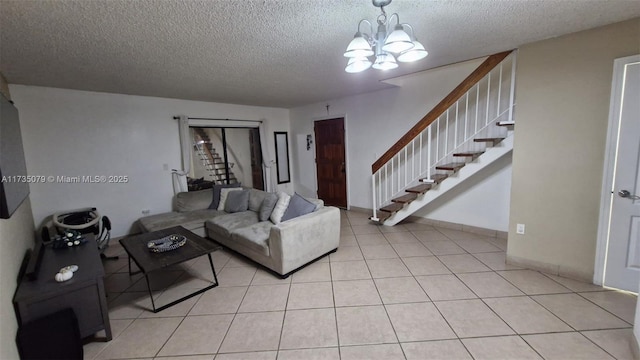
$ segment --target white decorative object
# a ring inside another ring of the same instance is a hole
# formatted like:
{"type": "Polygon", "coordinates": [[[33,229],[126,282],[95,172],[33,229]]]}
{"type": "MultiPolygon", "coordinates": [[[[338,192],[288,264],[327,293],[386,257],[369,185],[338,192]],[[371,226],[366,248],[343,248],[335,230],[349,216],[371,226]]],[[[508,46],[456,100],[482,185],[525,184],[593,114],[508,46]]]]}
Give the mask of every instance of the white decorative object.
{"type": "Polygon", "coordinates": [[[55,276],[55,280],[58,282],[63,282],[68,280],[72,278],[73,276],[73,271],[63,270],[62,271],[56,274],[55,276]]]}
{"type": "Polygon", "coordinates": [[[291,197],[287,194],[283,192],[278,192],[278,199],[274,208],[271,214],[270,219],[274,224],[279,224],[288,206],[291,197]]]}
{"type": "Polygon", "coordinates": [[[72,272],[73,273],[77,271],[78,270],[78,266],[76,265],[71,265],[61,268],[59,272],[68,271],[72,272]]]}
{"type": "Polygon", "coordinates": [[[233,191],[244,190],[240,187],[236,187],[238,188],[222,188],[220,192],[220,201],[217,210],[222,211],[224,211],[226,201],[229,192],[233,191]]]}

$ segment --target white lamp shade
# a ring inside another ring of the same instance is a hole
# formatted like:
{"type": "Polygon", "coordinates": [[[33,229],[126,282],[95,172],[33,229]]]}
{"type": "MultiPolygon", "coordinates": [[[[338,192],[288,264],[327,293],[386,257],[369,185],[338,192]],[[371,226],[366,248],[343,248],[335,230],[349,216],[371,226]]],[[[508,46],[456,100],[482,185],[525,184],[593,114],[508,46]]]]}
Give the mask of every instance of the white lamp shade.
{"type": "Polygon", "coordinates": [[[346,72],[351,73],[356,73],[361,72],[370,68],[372,64],[370,60],[368,58],[364,57],[358,57],[356,58],[350,58],[347,65],[345,69],[346,72]]]}
{"type": "Polygon", "coordinates": [[[401,62],[411,62],[419,60],[427,56],[428,54],[423,45],[415,39],[414,43],[414,47],[401,53],[398,57],[397,60],[401,62]]]}
{"type": "Polygon", "coordinates": [[[344,52],[344,56],[350,58],[361,57],[365,57],[373,55],[374,53],[368,41],[364,38],[360,32],[357,32],[353,40],[349,44],[345,53],[344,52]]]}
{"type": "Polygon", "coordinates": [[[375,69],[382,70],[387,70],[394,69],[398,67],[398,65],[393,56],[385,53],[377,56],[375,62],[372,67],[375,69]]]}
{"type": "Polygon", "coordinates": [[[401,25],[396,25],[393,32],[390,33],[386,39],[384,45],[382,46],[382,50],[387,52],[398,53],[411,49],[414,45],[409,36],[403,29],[401,25]]]}

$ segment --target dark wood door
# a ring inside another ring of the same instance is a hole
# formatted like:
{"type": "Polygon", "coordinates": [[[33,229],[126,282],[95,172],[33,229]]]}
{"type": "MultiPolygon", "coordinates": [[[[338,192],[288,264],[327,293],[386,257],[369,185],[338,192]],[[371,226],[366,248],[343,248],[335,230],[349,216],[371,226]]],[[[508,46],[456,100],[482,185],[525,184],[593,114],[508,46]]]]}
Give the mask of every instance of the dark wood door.
{"type": "Polygon", "coordinates": [[[318,197],[324,201],[326,205],[330,205],[345,208],[347,207],[347,196],[345,154],[344,118],[336,118],[325,120],[315,121],[314,126],[315,135],[318,197]]]}

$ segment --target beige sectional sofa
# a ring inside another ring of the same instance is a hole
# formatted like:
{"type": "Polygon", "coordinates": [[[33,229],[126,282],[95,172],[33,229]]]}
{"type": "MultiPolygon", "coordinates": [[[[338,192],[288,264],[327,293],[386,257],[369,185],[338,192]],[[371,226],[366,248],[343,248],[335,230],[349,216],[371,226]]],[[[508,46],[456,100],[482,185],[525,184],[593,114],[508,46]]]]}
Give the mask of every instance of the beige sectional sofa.
{"type": "Polygon", "coordinates": [[[314,212],[275,224],[270,220],[260,221],[258,214],[261,206],[268,193],[254,189],[249,189],[248,211],[228,213],[223,210],[208,209],[212,202],[213,189],[180,193],[175,196],[175,211],[141,218],[138,222],[145,233],[180,225],[201,236],[210,238],[230,249],[247,257],[271,270],[284,278],[305,265],[338,249],[340,234],[340,212],[338,208],[324,205],[321,199],[305,199],[315,205],[314,212]]]}

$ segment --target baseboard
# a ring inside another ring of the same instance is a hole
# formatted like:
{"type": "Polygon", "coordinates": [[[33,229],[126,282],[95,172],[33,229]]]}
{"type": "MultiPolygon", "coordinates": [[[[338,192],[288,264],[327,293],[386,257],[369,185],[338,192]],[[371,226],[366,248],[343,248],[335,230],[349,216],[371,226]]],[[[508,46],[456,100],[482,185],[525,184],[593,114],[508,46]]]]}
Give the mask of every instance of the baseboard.
{"type": "Polygon", "coordinates": [[[350,211],[361,213],[365,213],[372,214],[372,209],[358,207],[354,206],[350,206],[349,208],[349,212],[350,211]]]}
{"type": "MultiPolygon", "coordinates": [[[[403,222],[408,222],[419,223],[427,225],[466,232],[506,240],[508,235],[508,232],[473,226],[437,220],[429,219],[411,215],[406,218],[403,222]]],[[[372,214],[372,209],[359,207],[351,206],[349,210],[354,212],[372,214]]]]}
{"type": "Polygon", "coordinates": [[[506,259],[507,264],[539,271],[547,274],[564,277],[591,284],[593,280],[593,275],[591,272],[590,274],[572,269],[565,268],[560,265],[551,264],[529,259],[519,257],[507,254],[506,259]]]}
{"type": "Polygon", "coordinates": [[[508,232],[500,231],[486,228],[443,221],[430,219],[414,216],[410,216],[406,219],[412,222],[421,223],[438,227],[455,230],[471,233],[484,236],[498,238],[503,239],[507,239],[508,232]]]}

